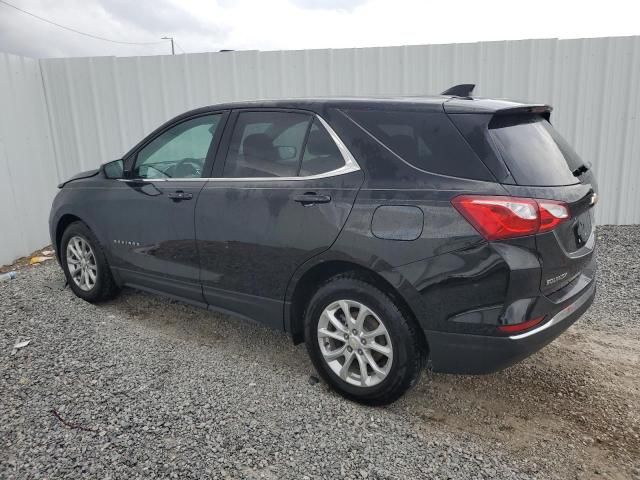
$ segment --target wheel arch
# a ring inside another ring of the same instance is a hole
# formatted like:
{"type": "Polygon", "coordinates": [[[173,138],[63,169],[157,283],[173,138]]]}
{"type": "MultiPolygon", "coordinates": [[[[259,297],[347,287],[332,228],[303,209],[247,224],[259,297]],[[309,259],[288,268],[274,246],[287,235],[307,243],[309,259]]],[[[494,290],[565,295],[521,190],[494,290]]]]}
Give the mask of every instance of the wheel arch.
{"type": "Polygon", "coordinates": [[[63,234],[67,227],[71,224],[77,221],[84,222],[81,218],[73,214],[68,213],[61,216],[56,225],[55,234],[55,243],[54,247],[59,261],[61,261],[61,257],[60,246],[63,234]]]}
{"type": "Polygon", "coordinates": [[[295,345],[304,341],[304,316],[306,307],[318,286],[335,276],[345,274],[352,274],[356,277],[368,282],[389,295],[405,315],[409,315],[416,324],[422,336],[423,344],[428,352],[428,343],[423,330],[416,318],[414,312],[406,298],[383,276],[371,269],[347,260],[328,260],[316,264],[307,269],[296,282],[288,302],[285,303],[285,330],[291,334],[295,345]]]}

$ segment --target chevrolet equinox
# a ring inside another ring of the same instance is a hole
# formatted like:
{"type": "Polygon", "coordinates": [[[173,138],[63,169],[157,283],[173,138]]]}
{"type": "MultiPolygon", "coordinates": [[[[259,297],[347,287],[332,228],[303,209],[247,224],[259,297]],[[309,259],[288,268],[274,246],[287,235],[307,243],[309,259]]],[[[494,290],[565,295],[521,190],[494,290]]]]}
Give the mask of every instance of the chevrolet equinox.
{"type": "Polygon", "coordinates": [[[595,295],[594,214],[597,187],[591,170],[550,124],[550,106],[470,97],[472,85],[461,85],[434,97],[377,99],[371,98],[298,99],[221,104],[189,111],[165,123],[120,158],[61,183],[50,214],[50,234],[69,285],[77,296],[93,303],[111,298],[122,285],[157,293],[207,309],[239,315],[288,332],[296,343],[304,341],[315,367],[325,381],[344,396],[370,405],[393,402],[415,383],[427,362],[438,372],[477,374],[500,370],[539,350],[571,325],[590,305],[595,295]]]}

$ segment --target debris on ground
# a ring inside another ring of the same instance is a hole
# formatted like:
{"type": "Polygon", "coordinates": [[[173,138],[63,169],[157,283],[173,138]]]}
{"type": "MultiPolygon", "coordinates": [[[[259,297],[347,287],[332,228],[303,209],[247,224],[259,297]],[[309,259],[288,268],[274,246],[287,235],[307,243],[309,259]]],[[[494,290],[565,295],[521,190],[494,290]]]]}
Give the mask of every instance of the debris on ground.
{"type": "Polygon", "coordinates": [[[12,350],[11,355],[15,355],[18,351],[19,350],[29,345],[30,341],[31,340],[19,341],[19,340],[13,345],[13,349],[12,350]]]}
{"type": "Polygon", "coordinates": [[[17,273],[15,271],[11,271],[6,273],[0,274],[0,281],[12,280],[16,278],[17,277],[17,273]]]}
{"type": "Polygon", "coordinates": [[[54,258],[51,256],[35,256],[30,258],[29,265],[33,265],[45,262],[46,261],[51,260],[54,258]]]}
{"type": "Polygon", "coordinates": [[[30,255],[16,259],[12,264],[8,265],[4,265],[0,266],[0,273],[12,271],[17,271],[34,266],[38,266],[40,263],[30,264],[32,258],[37,257],[55,258],[55,250],[49,245],[31,253],[30,255]]]}
{"type": "Polygon", "coordinates": [[[96,429],[87,427],[74,423],[69,422],[62,417],[55,409],[52,409],[51,412],[59,421],[69,428],[74,429],[82,430],[83,431],[92,432],[97,431],[96,429]]]}

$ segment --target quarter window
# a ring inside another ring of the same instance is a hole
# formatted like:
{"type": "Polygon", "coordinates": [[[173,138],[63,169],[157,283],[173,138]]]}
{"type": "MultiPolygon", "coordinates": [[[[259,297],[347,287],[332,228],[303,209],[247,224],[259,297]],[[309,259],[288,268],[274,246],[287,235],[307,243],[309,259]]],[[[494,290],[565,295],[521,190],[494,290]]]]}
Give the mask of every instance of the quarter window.
{"type": "Polygon", "coordinates": [[[203,116],[188,120],[177,125],[164,132],[153,140],[138,153],[134,174],[138,178],[154,179],[171,178],[197,178],[201,177],[208,152],[222,116],[220,114],[203,116]]]}
{"type": "Polygon", "coordinates": [[[466,143],[464,139],[444,113],[425,113],[413,111],[371,110],[346,110],[347,114],[378,140],[402,159],[420,169],[437,174],[483,180],[491,179],[485,166],[466,143]]]}

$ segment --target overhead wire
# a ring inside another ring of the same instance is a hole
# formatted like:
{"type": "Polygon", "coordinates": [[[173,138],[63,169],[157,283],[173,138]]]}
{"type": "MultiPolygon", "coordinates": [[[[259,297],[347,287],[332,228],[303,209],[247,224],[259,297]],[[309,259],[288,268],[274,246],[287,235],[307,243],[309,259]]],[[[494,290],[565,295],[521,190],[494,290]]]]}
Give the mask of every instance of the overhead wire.
{"type": "Polygon", "coordinates": [[[92,38],[117,44],[134,45],[157,45],[163,43],[162,41],[150,42],[134,42],[115,40],[84,32],[58,23],[50,20],[18,7],[4,0],[0,0],[0,3],[42,21],[47,23],[72,32],[92,38]]]}

